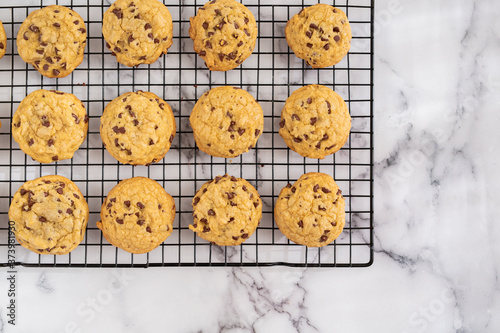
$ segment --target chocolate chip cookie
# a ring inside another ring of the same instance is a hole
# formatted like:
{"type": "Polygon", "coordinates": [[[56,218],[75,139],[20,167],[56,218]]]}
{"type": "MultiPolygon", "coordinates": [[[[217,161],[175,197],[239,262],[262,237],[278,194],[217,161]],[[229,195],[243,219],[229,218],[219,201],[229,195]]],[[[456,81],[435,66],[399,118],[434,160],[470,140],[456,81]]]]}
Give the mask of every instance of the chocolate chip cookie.
{"type": "Polygon", "coordinates": [[[84,22],[80,15],[74,11],[66,7],[57,5],[51,5],[35,11],[31,12],[22,24],[17,35],[17,46],[19,54],[24,61],[30,64],[43,75],[52,78],[61,78],[70,74],[83,61],[87,32],[84,22]]]}
{"type": "Polygon", "coordinates": [[[206,3],[203,7],[199,8],[197,15],[190,18],[190,26],[189,33],[190,37],[194,42],[194,51],[199,54],[206,64],[209,69],[215,71],[225,71],[230,70],[238,66],[252,54],[255,45],[258,32],[256,22],[254,17],[250,10],[242,4],[233,0],[214,0],[206,3]]]}
{"type": "Polygon", "coordinates": [[[14,229],[17,240],[24,247],[38,254],[50,254],[61,255],[69,253],[77,247],[83,239],[89,217],[89,209],[84,197],[76,185],[70,180],[61,176],[52,175],[25,182],[14,195],[9,210],[9,220],[14,222],[14,229]]]}
{"type": "Polygon", "coordinates": [[[58,91],[41,89],[33,92],[23,99],[13,117],[12,122],[12,136],[19,145],[22,151],[40,163],[48,163],[71,158],[86,138],[88,127],[88,118],[83,104],[75,95],[58,91]]]}
{"type": "Polygon", "coordinates": [[[345,102],[339,95],[329,88],[321,85],[308,85],[293,92],[287,99],[281,114],[280,128],[279,133],[283,138],[288,147],[304,157],[323,159],[326,156],[334,153],[340,149],[346,142],[349,136],[351,125],[351,118],[345,102]]]}
{"type": "Polygon", "coordinates": [[[136,165],[146,165],[157,162],[163,158],[169,149],[175,136],[176,128],[175,119],[169,104],[151,92],[138,91],[125,93],[111,101],[106,107],[101,117],[100,134],[107,150],[112,156],[122,163],[136,165]]]}
{"type": "Polygon", "coordinates": [[[7,38],[6,33],[3,26],[2,22],[0,20],[0,59],[5,55],[7,46],[7,38]]]}
{"type": "Polygon", "coordinates": [[[262,108],[248,92],[239,88],[226,86],[214,88],[203,94],[201,98],[196,103],[190,116],[190,122],[196,143],[199,149],[210,155],[217,157],[232,158],[250,150],[256,143],[263,130],[264,117],[262,108]]]}
{"type": "Polygon", "coordinates": [[[166,54],[168,49],[173,44],[173,25],[171,15],[167,7],[157,0],[116,0],[104,14],[103,21],[102,32],[106,42],[106,46],[112,51],[112,55],[116,56],[118,62],[130,67],[142,64],[150,64],[156,61],[161,55],[166,54]]]}
{"type": "Polygon", "coordinates": [[[349,22],[345,13],[341,10],[326,4],[317,4],[303,9],[289,20],[285,29],[286,39],[289,46],[298,58],[304,59],[306,63],[314,68],[322,68],[334,65],[341,61],[349,51],[352,36],[349,22]]]}
{"type": "Polygon", "coordinates": [[[256,189],[248,182],[244,179],[232,177],[226,174],[209,181],[203,185],[194,197],[192,202],[194,223],[188,227],[199,235],[201,238],[220,246],[232,246],[241,244],[253,234],[260,222],[262,215],[262,202],[256,189]]]}
{"type": "Polygon", "coordinates": [[[175,216],[175,206],[174,199],[154,180],[143,177],[136,177],[129,179],[123,180],[110,191],[102,205],[101,212],[101,221],[97,221],[97,227],[102,230],[104,236],[111,244],[128,252],[137,254],[150,252],[161,244],[172,233],[172,226],[175,216]]]}
{"type": "Polygon", "coordinates": [[[345,224],[345,201],[340,190],[332,177],[323,173],[317,173],[311,172],[301,176],[293,185],[289,184],[281,190],[274,209],[274,214],[276,222],[281,232],[289,239],[295,243],[312,247],[321,247],[327,245],[336,239],[341,233],[345,224]]]}

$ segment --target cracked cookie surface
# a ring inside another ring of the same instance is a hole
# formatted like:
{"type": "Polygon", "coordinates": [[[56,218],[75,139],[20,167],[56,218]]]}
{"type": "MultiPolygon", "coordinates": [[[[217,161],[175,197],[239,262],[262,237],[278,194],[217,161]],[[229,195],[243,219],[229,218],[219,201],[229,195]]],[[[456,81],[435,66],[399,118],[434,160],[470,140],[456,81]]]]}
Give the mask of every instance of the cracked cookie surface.
{"type": "Polygon", "coordinates": [[[244,179],[232,177],[227,175],[222,176],[218,176],[213,180],[208,181],[197,192],[192,201],[194,223],[188,227],[195,232],[202,238],[219,246],[232,246],[241,244],[253,234],[260,222],[262,215],[262,201],[257,191],[249,182],[244,179]]]}
{"type": "Polygon", "coordinates": [[[157,0],[116,0],[104,14],[103,19],[102,33],[106,41],[106,45],[116,57],[117,61],[122,64],[130,67],[142,64],[150,64],[156,61],[161,55],[166,54],[168,49],[173,44],[173,24],[170,12],[167,7],[157,0]]]}
{"type": "Polygon", "coordinates": [[[341,61],[349,51],[352,37],[350,25],[346,15],[342,10],[325,4],[316,4],[305,8],[291,18],[288,22],[285,31],[286,39],[289,46],[298,58],[304,59],[306,63],[314,68],[322,68],[332,66],[341,61]]]}
{"type": "Polygon", "coordinates": [[[312,173],[303,174],[293,185],[289,184],[281,190],[275,206],[274,213],[276,223],[283,234],[289,239],[295,243],[312,247],[321,247],[327,245],[336,239],[341,233],[345,224],[345,201],[340,190],[332,177],[323,173],[312,173]]]}
{"type": "Polygon", "coordinates": [[[190,18],[190,26],[189,33],[190,37],[194,42],[194,51],[199,54],[206,64],[209,69],[215,71],[225,71],[230,70],[238,66],[252,54],[255,45],[258,32],[256,22],[254,17],[250,10],[242,4],[233,0],[216,0],[208,2],[202,7],[198,11],[196,16],[190,18]]]}
{"type": "Polygon", "coordinates": [[[6,33],[3,26],[2,22],[0,20],[0,59],[5,55],[7,47],[7,38],[6,33]]]}
{"type": "Polygon", "coordinates": [[[23,152],[30,156],[35,160],[42,163],[48,163],[71,158],[86,138],[88,127],[88,118],[83,104],[77,97],[71,94],[58,91],[41,89],[33,92],[23,99],[13,117],[12,122],[12,136],[19,145],[23,152]]]}
{"type": "Polygon", "coordinates": [[[281,135],[288,147],[304,157],[323,159],[326,156],[334,153],[340,149],[346,142],[349,136],[351,125],[351,118],[345,102],[339,95],[329,88],[321,85],[309,85],[300,88],[292,93],[287,99],[281,113],[281,117],[279,134],[281,135]]]}
{"type": "Polygon", "coordinates": [[[228,86],[214,88],[202,95],[195,105],[190,116],[190,122],[196,143],[199,149],[210,155],[217,157],[232,158],[250,150],[254,147],[259,137],[262,133],[264,120],[263,111],[259,103],[245,90],[228,86]]]}
{"type": "Polygon", "coordinates": [[[100,134],[108,152],[116,159],[122,163],[137,165],[145,165],[157,162],[162,159],[170,148],[176,132],[176,124],[170,105],[151,92],[138,91],[125,93],[111,101],[106,107],[101,117],[100,134]]]}
{"type": "Polygon", "coordinates": [[[52,175],[25,182],[14,195],[9,210],[9,220],[14,222],[15,234],[18,241],[22,246],[38,254],[52,254],[61,255],[69,253],[77,247],[83,240],[89,217],[89,209],[84,197],[76,185],[70,180],[64,177],[52,175]]]}
{"type": "Polygon", "coordinates": [[[83,61],[87,32],[84,21],[78,13],[66,7],[57,5],[51,5],[35,11],[31,12],[22,24],[17,35],[17,46],[19,54],[24,61],[30,64],[43,75],[52,78],[61,78],[70,74],[83,61]]]}
{"type": "Polygon", "coordinates": [[[161,244],[172,233],[172,227],[175,216],[175,206],[174,199],[166,192],[162,186],[152,179],[141,177],[135,177],[122,181],[109,192],[101,208],[101,221],[97,221],[97,227],[102,230],[104,236],[111,244],[128,252],[137,254],[150,252],[161,244]]]}

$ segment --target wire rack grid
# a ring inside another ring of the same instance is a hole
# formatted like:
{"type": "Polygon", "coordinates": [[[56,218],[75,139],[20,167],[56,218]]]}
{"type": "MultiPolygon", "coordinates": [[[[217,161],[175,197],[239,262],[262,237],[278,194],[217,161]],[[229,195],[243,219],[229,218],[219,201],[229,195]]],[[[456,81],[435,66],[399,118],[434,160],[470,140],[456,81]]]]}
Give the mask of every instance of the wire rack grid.
{"type": "Polygon", "coordinates": [[[118,64],[106,47],[101,32],[103,14],[112,0],[19,0],[16,4],[0,5],[0,17],[8,36],[7,53],[0,61],[0,119],[3,124],[0,134],[0,265],[7,266],[9,234],[7,213],[13,193],[26,181],[43,175],[58,174],[73,180],[85,195],[90,209],[90,220],[83,242],[71,253],[63,256],[37,255],[17,245],[15,265],[45,267],[239,266],[362,267],[371,265],[373,258],[373,48],[374,0],[335,0],[326,2],[345,11],[349,17],[353,34],[351,51],[335,68],[311,69],[288,48],[284,34],[286,22],[301,9],[318,2],[301,0],[273,1],[247,0],[242,1],[256,16],[259,32],[255,51],[239,68],[226,72],[210,72],[194,51],[188,32],[190,19],[205,2],[201,0],[163,0],[173,16],[174,28],[174,42],[167,55],[151,65],[129,68],[118,64]],[[157,181],[174,197],[177,208],[173,234],[155,250],[147,254],[133,255],[109,245],[96,225],[101,204],[109,190],[121,180],[135,176],[147,176],[157,181]],[[137,90],[152,91],[172,105],[177,123],[177,133],[171,149],[162,161],[148,166],[121,165],[108,154],[99,137],[99,119],[106,104],[120,94],[137,90]],[[11,136],[10,121],[21,100],[32,91],[43,88],[71,92],[84,102],[90,119],[87,139],[72,159],[49,164],[40,164],[24,154],[11,136]],[[335,178],[346,199],[346,226],[340,238],[324,248],[308,248],[291,243],[281,233],[272,219],[274,204],[281,188],[297,179],[305,172],[326,172],[335,178]],[[210,88],[222,85],[237,86],[249,91],[263,107],[265,118],[264,131],[254,149],[234,159],[213,158],[196,149],[188,118],[196,100],[210,88]],[[346,100],[353,120],[349,141],[340,151],[321,160],[303,158],[289,149],[278,133],[281,110],[287,97],[301,86],[316,83],[331,87],[346,100]],[[225,173],[247,179],[258,189],[263,201],[263,218],[257,231],[242,245],[234,247],[218,247],[199,238],[187,227],[192,221],[191,199],[203,183],[225,173]],[[60,79],[50,79],[42,76],[18,57],[15,40],[19,26],[30,12],[51,4],[65,5],[77,11],[85,20],[88,38],[84,61],[70,76],[60,79]]]}

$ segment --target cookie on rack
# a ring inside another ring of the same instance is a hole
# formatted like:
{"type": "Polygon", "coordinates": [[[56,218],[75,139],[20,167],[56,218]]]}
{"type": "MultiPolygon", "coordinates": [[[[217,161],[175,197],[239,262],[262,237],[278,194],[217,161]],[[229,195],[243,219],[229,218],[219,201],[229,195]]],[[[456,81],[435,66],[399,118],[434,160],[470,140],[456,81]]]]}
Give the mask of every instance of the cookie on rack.
{"type": "Polygon", "coordinates": [[[1,21],[0,22],[0,59],[5,55],[7,47],[7,38],[5,30],[3,25],[1,21]]]}
{"type": "Polygon", "coordinates": [[[225,71],[230,70],[238,66],[252,54],[256,42],[258,31],[256,22],[254,17],[250,10],[242,4],[233,0],[214,0],[206,3],[203,7],[199,8],[197,15],[190,18],[190,26],[189,33],[190,37],[194,42],[194,51],[199,54],[206,64],[209,69],[215,71],[225,71]]]}
{"type": "Polygon", "coordinates": [[[161,56],[167,53],[168,48],[173,44],[173,24],[171,15],[167,7],[157,0],[116,0],[108,9],[104,14],[103,19],[102,32],[106,42],[106,46],[112,51],[112,55],[116,56],[117,61],[122,64],[130,67],[137,66],[141,64],[150,64],[154,62],[161,56]]]}
{"type": "Polygon", "coordinates": [[[19,243],[24,247],[38,254],[47,254],[64,255],[75,249],[83,240],[89,217],[89,209],[84,197],[74,182],[62,176],[51,175],[41,177],[24,183],[14,195],[8,212],[9,220],[14,222],[14,232],[19,243]]]}
{"type": "Polygon", "coordinates": [[[298,58],[304,59],[306,63],[314,68],[322,68],[332,66],[341,61],[347,54],[350,48],[352,35],[350,25],[346,15],[341,9],[325,4],[316,4],[305,8],[291,18],[288,22],[285,31],[286,39],[289,46],[298,58]]]}
{"type": "Polygon", "coordinates": [[[151,92],[138,91],[125,93],[111,101],[106,107],[101,117],[100,134],[107,150],[113,157],[122,163],[136,165],[146,165],[157,162],[162,159],[170,148],[176,132],[176,124],[170,105],[151,92]]]}
{"type": "Polygon", "coordinates": [[[340,190],[332,177],[326,174],[311,172],[301,176],[293,185],[289,184],[281,190],[275,206],[274,213],[276,223],[283,234],[289,239],[295,243],[312,247],[321,247],[327,245],[336,239],[341,233],[345,224],[345,201],[340,190]]]}
{"type": "Polygon", "coordinates": [[[190,116],[190,122],[196,143],[199,149],[215,157],[232,158],[250,150],[255,146],[257,141],[263,130],[264,118],[262,109],[258,102],[246,91],[239,88],[228,86],[214,88],[202,95],[195,105],[190,116]]]}
{"type": "Polygon", "coordinates": [[[257,191],[249,182],[244,179],[232,177],[226,174],[209,181],[203,185],[194,197],[192,202],[194,223],[188,227],[202,238],[219,246],[232,246],[241,244],[249,238],[255,231],[260,222],[262,215],[262,201],[257,191]]]}
{"type": "Polygon", "coordinates": [[[88,127],[88,117],[83,104],[75,95],[58,91],[41,89],[33,92],[23,99],[13,117],[12,122],[12,136],[19,145],[22,151],[40,163],[49,163],[71,158],[86,138],[88,127]]]}
{"type": "Polygon", "coordinates": [[[128,252],[137,254],[150,252],[161,244],[172,233],[172,227],[175,216],[175,203],[173,198],[166,192],[162,186],[152,179],[141,177],[135,177],[122,181],[109,192],[101,208],[101,221],[97,221],[97,227],[102,230],[103,235],[109,243],[128,252]]]}
{"type": "Polygon", "coordinates": [[[332,154],[339,150],[346,142],[349,136],[351,125],[351,118],[346,104],[342,98],[330,88],[320,85],[309,85],[300,88],[292,93],[287,99],[281,113],[281,117],[279,134],[281,135],[288,147],[304,157],[323,159],[328,155],[332,154]]]}
{"type": "Polygon", "coordinates": [[[66,7],[57,5],[52,5],[31,12],[22,24],[17,35],[17,46],[19,54],[24,61],[30,64],[43,75],[50,78],[61,78],[70,74],[83,61],[86,42],[87,31],[85,27],[84,21],[78,13],[66,7]]]}

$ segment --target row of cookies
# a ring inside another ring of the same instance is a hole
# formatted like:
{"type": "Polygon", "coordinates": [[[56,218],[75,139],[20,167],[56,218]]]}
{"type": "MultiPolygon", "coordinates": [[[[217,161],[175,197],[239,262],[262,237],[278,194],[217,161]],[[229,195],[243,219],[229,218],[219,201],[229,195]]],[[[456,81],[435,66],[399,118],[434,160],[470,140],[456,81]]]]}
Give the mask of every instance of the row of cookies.
{"type": "MultiPolygon", "coordinates": [[[[24,61],[34,66],[42,75],[53,78],[61,78],[67,76],[83,61],[87,32],[84,21],[78,13],[64,6],[52,5],[31,12],[21,25],[17,35],[17,46],[19,54],[24,61]]],[[[170,12],[165,5],[156,0],[116,0],[103,15],[102,31],[106,44],[119,63],[130,67],[142,64],[151,64],[168,51],[173,42],[173,24],[170,12]]],[[[248,8],[235,0],[212,0],[199,9],[196,16],[190,18],[189,34],[194,43],[194,51],[203,59],[210,70],[225,71],[235,68],[251,55],[255,47],[258,31],[256,20],[248,8]]],[[[288,21],[285,32],[287,42],[297,57],[303,59],[314,68],[322,68],[337,64],[349,52],[352,35],[348,20],[343,10],[324,4],[318,4],[302,10],[288,21]]],[[[7,38],[0,21],[0,58],[5,54],[7,38]]]]}
{"type": "MultiPolygon", "coordinates": [[[[149,165],[162,159],[170,148],[176,133],[175,117],[169,104],[151,92],[138,91],[125,93],[114,99],[106,106],[101,117],[100,132],[103,143],[110,154],[121,163],[136,165],[149,165]]],[[[19,105],[12,119],[12,134],[22,151],[40,163],[49,163],[71,158],[86,138],[89,119],[83,104],[75,95],[58,91],[40,89],[29,94],[19,105]]],[[[228,86],[214,88],[203,94],[194,107],[190,116],[190,122],[198,149],[216,157],[232,158],[252,149],[263,132],[264,122],[263,110],[257,101],[245,90],[228,86]]],[[[350,134],[351,120],[346,104],[341,97],[329,88],[319,85],[309,85],[294,91],[286,101],[280,117],[279,132],[288,146],[302,156],[321,159],[339,150],[346,142],[350,134]]]]}
{"type": "MultiPolygon", "coordinates": [[[[15,194],[9,209],[9,219],[14,222],[13,230],[19,243],[24,247],[38,254],[68,254],[82,242],[89,219],[89,208],[82,193],[72,181],[62,176],[50,175],[25,182],[15,194]]],[[[174,199],[154,180],[143,177],[134,177],[120,182],[108,194],[101,207],[100,218],[96,225],[109,243],[131,253],[147,253],[159,246],[172,232],[176,211],[174,199]]],[[[275,220],[281,232],[293,242],[311,247],[322,247],[334,241],[341,233],[345,224],[345,201],[333,178],[323,173],[307,173],[300,177],[295,184],[289,184],[281,190],[274,209],[275,220]]],[[[234,246],[243,243],[256,231],[262,216],[262,201],[256,189],[246,180],[225,174],[205,183],[196,193],[192,201],[193,223],[188,227],[203,239],[220,246],[234,246]]]]}

